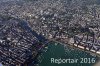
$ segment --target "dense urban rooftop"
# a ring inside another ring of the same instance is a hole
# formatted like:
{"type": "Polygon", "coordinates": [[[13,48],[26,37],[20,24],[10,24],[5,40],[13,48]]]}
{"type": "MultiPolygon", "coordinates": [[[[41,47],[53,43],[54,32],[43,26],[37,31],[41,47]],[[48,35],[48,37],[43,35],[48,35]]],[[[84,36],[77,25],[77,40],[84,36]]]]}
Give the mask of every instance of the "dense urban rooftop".
{"type": "Polygon", "coordinates": [[[14,19],[11,17],[20,19],[22,20],[25,20],[32,30],[36,32],[38,34],[42,34],[45,38],[49,39],[52,38],[54,39],[68,37],[67,39],[69,39],[73,38],[75,44],[76,43],[78,44],[76,45],[81,45],[85,47],[85,48],[87,47],[91,48],[88,50],[95,50],[95,52],[100,51],[100,1],[98,0],[0,0],[0,54],[1,54],[0,58],[0,62],[1,62],[4,64],[14,64],[23,63],[32,55],[36,55],[38,52],[36,47],[38,47],[38,41],[34,35],[30,32],[27,32],[27,30],[22,28],[20,24],[20,21],[18,21],[14,19]],[[5,15],[7,16],[2,16],[5,15]],[[16,57],[16,61],[15,59],[16,57]],[[15,62],[17,63],[14,63],[15,62]]]}

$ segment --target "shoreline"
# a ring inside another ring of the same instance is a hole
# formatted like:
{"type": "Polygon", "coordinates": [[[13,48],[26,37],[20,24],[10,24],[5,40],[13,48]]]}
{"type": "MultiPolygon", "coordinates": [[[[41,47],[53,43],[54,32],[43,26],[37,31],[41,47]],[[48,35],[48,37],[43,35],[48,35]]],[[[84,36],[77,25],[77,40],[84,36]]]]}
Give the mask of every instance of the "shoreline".
{"type": "Polygon", "coordinates": [[[97,51],[97,52],[94,50],[93,49],[89,51],[89,50],[88,46],[85,50],[84,47],[79,45],[77,47],[77,44],[68,43],[60,40],[60,41],[55,40],[57,39],[50,39],[48,40],[53,41],[61,44],[66,46],[70,46],[72,48],[78,49],[86,52],[93,56],[95,56],[100,57],[100,51],[97,51]]]}

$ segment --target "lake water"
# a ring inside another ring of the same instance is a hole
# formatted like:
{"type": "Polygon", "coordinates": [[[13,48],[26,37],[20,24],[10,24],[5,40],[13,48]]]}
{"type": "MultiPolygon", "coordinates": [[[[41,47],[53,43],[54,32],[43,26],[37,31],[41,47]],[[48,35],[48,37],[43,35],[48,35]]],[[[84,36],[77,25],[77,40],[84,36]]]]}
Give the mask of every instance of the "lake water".
{"type": "Polygon", "coordinates": [[[94,64],[94,59],[96,62],[98,58],[95,56],[90,55],[90,54],[78,49],[67,46],[65,48],[64,45],[60,45],[62,44],[52,42],[52,43],[49,44],[47,51],[42,54],[42,55],[38,57],[39,61],[40,61],[39,66],[93,66],[94,64]],[[76,59],[74,58],[78,59],[78,62],[76,63],[63,63],[59,64],[55,63],[51,63],[51,58],[60,59],[58,58],[65,59],[70,59],[68,58],[72,59],[76,59]],[[87,60],[88,63],[80,63],[82,59],[80,59],[83,58],[83,59],[86,58],[88,59],[88,62],[87,60]],[[89,60],[90,59],[91,62],[89,62],[89,60]]]}

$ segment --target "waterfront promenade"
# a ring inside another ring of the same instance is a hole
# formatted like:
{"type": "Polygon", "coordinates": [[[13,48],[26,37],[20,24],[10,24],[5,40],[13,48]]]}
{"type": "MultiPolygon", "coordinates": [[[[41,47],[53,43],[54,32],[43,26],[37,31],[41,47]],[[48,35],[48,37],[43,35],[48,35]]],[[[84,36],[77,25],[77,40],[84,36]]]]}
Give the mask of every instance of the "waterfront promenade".
{"type": "Polygon", "coordinates": [[[82,50],[91,54],[98,55],[96,56],[100,57],[100,53],[99,44],[98,46],[92,45],[94,46],[89,45],[87,46],[88,43],[84,42],[87,44],[85,44],[82,42],[79,43],[81,44],[75,43],[75,40],[73,38],[63,37],[56,39],[58,38],[55,39],[51,37],[50,36],[49,40],[62,44],[69,45],[69,46],[77,48],[82,50]],[[96,47],[96,49],[93,48],[96,47]],[[98,49],[98,50],[97,51],[97,49],[98,49]]]}

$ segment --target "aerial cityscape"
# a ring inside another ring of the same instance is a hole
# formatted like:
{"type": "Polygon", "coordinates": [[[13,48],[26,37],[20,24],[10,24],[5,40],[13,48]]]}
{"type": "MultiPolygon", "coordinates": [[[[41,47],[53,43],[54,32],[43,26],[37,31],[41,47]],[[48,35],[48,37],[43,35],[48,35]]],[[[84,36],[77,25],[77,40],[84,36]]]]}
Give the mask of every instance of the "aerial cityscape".
{"type": "Polygon", "coordinates": [[[100,0],[0,0],[0,66],[100,66],[100,0]]]}

